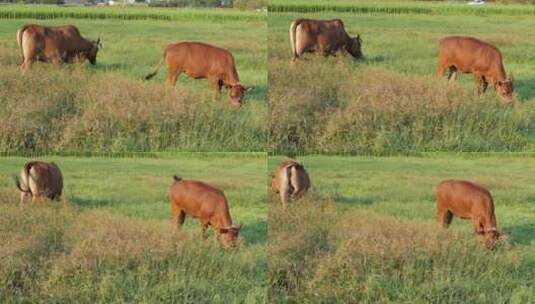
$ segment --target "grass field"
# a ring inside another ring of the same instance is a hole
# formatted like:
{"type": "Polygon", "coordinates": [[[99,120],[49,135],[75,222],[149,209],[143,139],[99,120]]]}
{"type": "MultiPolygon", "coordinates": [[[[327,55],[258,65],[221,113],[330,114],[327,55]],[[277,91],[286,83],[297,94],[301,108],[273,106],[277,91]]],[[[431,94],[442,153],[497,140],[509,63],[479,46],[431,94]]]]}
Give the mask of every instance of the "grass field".
{"type": "Polygon", "coordinates": [[[266,154],[245,154],[186,154],[164,155],[158,158],[102,158],[40,157],[55,161],[62,169],[65,182],[63,202],[50,202],[44,207],[20,208],[12,176],[17,174],[27,159],[15,157],[0,158],[0,235],[3,241],[0,247],[0,303],[40,302],[115,303],[123,302],[155,303],[261,303],[266,301],[267,263],[266,258],[267,230],[267,213],[265,179],[266,169],[266,154]],[[231,215],[234,222],[243,224],[239,248],[226,250],[214,244],[210,234],[208,241],[200,240],[200,226],[196,220],[187,217],[184,230],[176,231],[170,223],[170,210],[167,193],[174,174],[211,183],[224,191],[229,201],[231,215]]]}
{"type": "MultiPolygon", "coordinates": [[[[0,126],[0,150],[9,151],[33,150],[42,151],[158,151],[167,150],[210,151],[263,151],[267,137],[266,131],[267,107],[266,42],[267,28],[265,18],[261,13],[200,9],[148,9],[144,12],[173,16],[171,20],[73,19],[36,20],[16,15],[22,19],[0,19],[0,65],[3,71],[0,81],[0,99],[6,110],[0,114],[0,120],[12,122],[0,126]],[[152,71],[162,57],[166,44],[184,40],[208,42],[228,49],[234,54],[241,83],[255,87],[239,110],[230,107],[225,90],[220,101],[212,101],[212,93],[206,80],[194,80],[181,75],[174,92],[167,92],[164,86],[166,72],[164,67],[152,81],[141,81],[143,77],[152,71]],[[94,39],[101,36],[103,47],[99,52],[96,66],[54,68],[48,64],[37,64],[31,73],[22,76],[18,69],[20,58],[15,36],[18,29],[27,22],[47,25],[76,24],[84,36],[94,39]],[[54,125],[41,123],[54,121],[54,125]]],[[[102,9],[100,12],[118,15],[139,14],[142,10],[135,8],[119,10],[102,9]]],[[[87,9],[75,8],[78,12],[96,13],[98,8],[87,9]]],[[[15,6],[2,6],[4,8],[23,12],[27,9],[15,6]]],[[[45,7],[46,11],[61,12],[68,9],[45,7]]]]}
{"type": "MultiPolygon", "coordinates": [[[[383,154],[411,151],[489,151],[533,150],[533,115],[535,104],[534,63],[529,54],[535,49],[533,32],[524,30],[535,26],[532,16],[503,14],[497,17],[491,15],[447,14],[438,9],[432,13],[408,14],[323,12],[315,13],[269,13],[269,47],[270,117],[270,150],[279,152],[308,153],[320,152],[339,153],[366,153],[383,154]],[[459,75],[457,85],[448,85],[445,80],[434,77],[437,68],[439,39],[449,35],[464,35],[475,36],[494,44],[502,50],[506,71],[515,77],[516,104],[513,108],[502,105],[495,96],[493,88],[481,97],[477,96],[472,75],[459,75]],[[361,34],[365,61],[353,61],[349,57],[323,58],[305,54],[306,60],[290,66],[291,52],[288,30],[290,22],[299,17],[319,19],[342,18],[349,35],[361,34]]],[[[450,5],[418,2],[418,6],[446,7],[450,5]]],[[[391,4],[402,6],[404,2],[384,2],[385,7],[391,4]]],[[[367,2],[381,7],[383,2],[367,2]]],[[[493,5],[492,7],[510,7],[505,5],[493,5]]],[[[528,11],[532,6],[522,6],[528,11]]]]}
{"type": "MultiPolygon", "coordinates": [[[[433,154],[423,158],[411,157],[400,158],[307,156],[300,158],[311,177],[312,189],[306,198],[291,205],[286,212],[282,210],[278,197],[269,195],[269,252],[270,301],[276,303],[498,303],[532,303],[535,299],[535,213],[533,181],[535,177],[531,169],[535,164],[534,158],[477,155],[433,154]],[[494,251],[487,251],[474,235],[470,221],[455,218],[449,230],[444,231],[437,226],[434,196],[434,187],[442,180],[451,178],[472,180],[487,187],[494,197],[498,227],[506,236],[494,251]]],[[[273,171],[281,157],[274,157],[269,160],[269,171],[273,171]]]]}

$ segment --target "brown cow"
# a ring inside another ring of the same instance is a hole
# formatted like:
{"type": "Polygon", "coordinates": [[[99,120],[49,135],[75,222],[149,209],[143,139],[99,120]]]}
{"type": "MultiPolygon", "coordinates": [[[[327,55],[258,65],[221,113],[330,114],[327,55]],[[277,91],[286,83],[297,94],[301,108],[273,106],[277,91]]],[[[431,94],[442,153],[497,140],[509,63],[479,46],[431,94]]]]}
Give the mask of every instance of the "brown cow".
{"type": "Polygon", "coordinates": [[[17,187],[21,193],[21,198],[20,203],[23,204],[27,197],[32,197],[32,202],[41,201],[45,198],[51,199],[52,200],[60,198],[63,186],[63,178],[59,167],[53,162],[48,163],[39,161],[33,161],[26,163],[20,173],[20,180],[15,177],[17,187]]]}
{"type": "Polygon", "coordinates": [[[174,176],[174,181],[169,190],[169,195],[171,206],[172,222],[180,227],[184,223],[186,215],[199,219],[202,229],[201,237],[206,240],[206,229],[211,225],[215,232],[216,240],[219,240],[220,233],[225,235],[224,246],[234,246],[238,237],[241,226],[234,226],[229,211],[228,203],[224,194],[222,191],[200,181],[184,180],[178,176],[174,176]]]}
{"type": "Polygon", "coordinates": [[[502,55],[498,48],[492,45],[477,39],[470,37],[461,37],[454,36],[444,38],[440,41],[439,52],[439,61],[438,74],[441,78],[447,69],[449,69],[448,80],[456,80],[457,70],[466,73],[473,73],[479,94],[484,94],[490,81],[494,87],[497,95],[508,102],[512,101],[514,88],[513,83],[513,77],[507,79],[502,60],[502,55]]]}
{"type": "Polygon", "coordinates": [[[495,245],[499,234],[497,230],[497,224],[494,209],[493,198],[488,190],[471,182],[459,180],[447,180],[442,182],[437,186],[435,190],[438,215],[438,220],[446,229],[452,221],[454,215],[464,219],[471,219],[473,223],[475,231],[477,234],[486,236],[485,246],[491,250],[495,245]]]}
{"type": "Polygon", "coordinates": [[[272,179],[272,189],[275,193],[279,193],[284,209],[289,199],[297,199],[304,195],[308,190],[310,186],[310,179],[303,165],[294,160],[284,160],[279,165],[272,179]]]}
{"type": "Polygon", "coordinates": [[[144,78],[148,80],[155,76],[164,60],[165,60],[168,68],[167,83],[168,87],[173,87],[176,83],[177,78],[182,72],[194,79],[208,79],[214,91],[215,98],[219,99],[222,87],[225,86],[229,91],[230,102],[235,106],[240,106],[246,91],[251,89],[240,84],[233,55],[227,50],[207,44],[198,42],[181,42],[168,45],[164,51],[163,58],[154,72],[144,78]]]}
{"type": "Polygon", "coordinates": [[[96,41],[91,41],[82,37],[78,29],[72,25],[50,27],[31,24],[26,24],[17,33],[17,40],[19,47],[22,60],[21,69],[25,70],[29,68],[33,62],[37,60],[45,62],[51,62],[55,64],[66,63],[71,63],[80,60],[88,60],[92,65],[96,64],[96,57],[100,46],[101,48],[100,38],[96,41]]]}
{"type": "Polygon", "coordinates": [[[362,41],[359,34],[353,38],[349,36],[345,30],[343,22],[339,19],[329,20],[321,20],[297,19],[291,23],[290,30],[290,37],[293,56],[292,61],[294,61],[306,52],[316,52],[324,56],[334,55],[339,51],[345,49],[349,54],[358,59],[363,57],[361,50],[362,41]]]}

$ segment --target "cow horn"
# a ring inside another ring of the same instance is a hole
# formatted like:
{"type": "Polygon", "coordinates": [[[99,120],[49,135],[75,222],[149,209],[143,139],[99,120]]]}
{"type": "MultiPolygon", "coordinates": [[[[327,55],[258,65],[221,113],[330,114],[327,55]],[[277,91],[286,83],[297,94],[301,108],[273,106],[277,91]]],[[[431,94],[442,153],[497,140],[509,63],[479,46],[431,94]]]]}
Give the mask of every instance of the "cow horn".
{"type": "Polygon", "coordinates": [[[232,228],[239,230],[242,228],[242,224],[235,226],[233,224],[232,228]]]}
{"type": "Polygon", "coordinates": [[[97,45],[95,46],[102,47],[102,45],[100,41],[101,40],[100,37],[101,36],[99,36],[95,44],[97,45]]]}

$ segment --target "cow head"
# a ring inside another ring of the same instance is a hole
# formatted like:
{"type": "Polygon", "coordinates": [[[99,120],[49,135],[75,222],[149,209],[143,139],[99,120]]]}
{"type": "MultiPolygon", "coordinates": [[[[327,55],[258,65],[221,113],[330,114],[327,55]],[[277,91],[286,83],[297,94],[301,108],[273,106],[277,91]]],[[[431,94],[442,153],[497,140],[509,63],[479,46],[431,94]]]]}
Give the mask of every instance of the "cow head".
{"type": "Polygon", "coordinates": [[[232,247],[236,246],[236,244],[239,234],[240,228],[241,230],[242,225],[238,225],[240,226],[234,226],[222,228],[219,229],[219,233],[224,234],[224,243],[225,247],[232,247]]]}
{"type": "Polygon", "coordinates": [[[512,102],[513,94],[514,90],[514,86],[513,81],[514,83],[514,78],[512,77],[501,81],[497,81],[495,84],[495,89],[497,94],[508,103],[512,102]]]}
{"type": "Polygon", "coordinates": [[[251,87],[246,87],[240,84],[236,84],[229,87],[229,94],[230,100],[232,105],[239,107],[242,104],[244,96],[247,91],[251,90],[251,87]]]}
{"type": "Polygon", "coordinates": [[[495,247],[500,235],[498,231],[496,230],[489,230],[491,231],[487,231],[485,235],[485,242],[484,240],[485,247],[491,250],[493,250],[495,247]]]}
{"type": "Polygon", "coordinates": [[[353,38],[350,38],[348,42],[345,47],[346,51],[350,54],[355,58],[358,59],[363,58],[363,55],[361,49],[362,40],[358,34],[357,35],[357,36],[353,38]]]}
{"type": "Polygon", "coordinates": [[[102,46],[100,39],[100,36],[96,41],[92,41],[92,46],[91,48],[85,55],[87,59],[93,65],[97,64],[96,63],[96,59],[99,48],[103,47],[102,46]]]}

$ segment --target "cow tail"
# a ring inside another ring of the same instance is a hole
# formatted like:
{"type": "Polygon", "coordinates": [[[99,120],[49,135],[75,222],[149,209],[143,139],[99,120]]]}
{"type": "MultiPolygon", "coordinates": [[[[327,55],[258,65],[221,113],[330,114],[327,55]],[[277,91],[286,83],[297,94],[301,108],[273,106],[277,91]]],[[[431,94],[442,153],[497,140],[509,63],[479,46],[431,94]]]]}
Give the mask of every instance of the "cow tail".
{"type": "Polygon", "coordinates": [[[299,56],[297,56],[296,33],[297,28],[300,22],[299,21],[301,20],[296,20],[291,23],[290,30],[290,38],[291,42],[292,52],[293,59],[295,59],[299,56]]]}
{"type": "MultiPolygon", "coordinates": [[[[17,176],[14,176],[15,182],[17,187],[21,192],[30,193],[31,193],[31,190],[28,185],[26,190],[22,188],[21,182],[17,176]]],[[[32,162],[30,162],[25,165],[23,171],[24,169],[25,176],[29,177],[28,178],[28,180],[31,176],[30,175],[30,171],[34,163],[32,162]]]]}
{"type": "Polygon", "coordinates": [[[174,175],[173,178],[175,181],[179,182],[183,180],[182,178],[176,175],[174,175]]]}
{"type": "Polygon", "coordinates": [[[14,175],[13,174],[13,178],[15,181],[16,186],[21,192],[25,192],[27,193],[31,191],[22,189],[22,187],[18,176],[14,175]]]}
{"type": "Polygon", "coordinates": [[[24,60],[24,52],[22,42],[23,34],[27,28],[28,26],[26,25],[21,28],[21,29],[17,31],[17,40],[19,48],[21,59],[23,64],[24,60]]]}
{"type": "Polygon", "coordinates": [[[144,77],[145,80],[149,80],[155,76],[158,72],[165,59],[167,50],[165,50],[163,56],[157,65],[154,72],[149,74],[144,77]]]}

